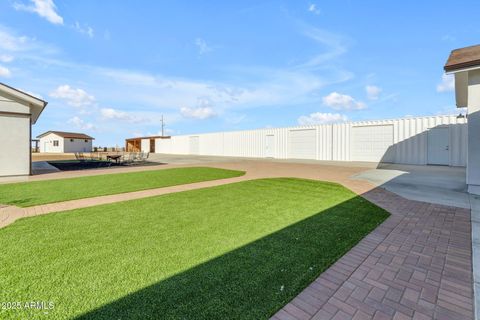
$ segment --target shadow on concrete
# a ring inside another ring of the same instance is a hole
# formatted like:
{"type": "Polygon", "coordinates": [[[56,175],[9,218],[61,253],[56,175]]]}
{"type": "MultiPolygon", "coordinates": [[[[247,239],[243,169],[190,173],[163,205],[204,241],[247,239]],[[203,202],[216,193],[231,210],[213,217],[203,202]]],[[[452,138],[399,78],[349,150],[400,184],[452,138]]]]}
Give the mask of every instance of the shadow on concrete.
{"type": "Polygon", "coordinates": [[[433,128],[448,128],[450,142],[446,141],[450,148],[450,163],[459,166],[437,165],[428,165],[428,130],[395,144],[389,148],[375,169],[365,171],[355,175],[353,179],[365,180],[408,199],[433,203],[464,208],[470,208],[470,203],[466,188],[466,174],[465,167],[460,166],[465,164],[465,150],[460,149],[466,146],[465,142],[451,141],[454,136],[462,137],[460,134],[453,135],[453,131],[466,130],[467,124],[451,124],[437,126],[433,128]]]}

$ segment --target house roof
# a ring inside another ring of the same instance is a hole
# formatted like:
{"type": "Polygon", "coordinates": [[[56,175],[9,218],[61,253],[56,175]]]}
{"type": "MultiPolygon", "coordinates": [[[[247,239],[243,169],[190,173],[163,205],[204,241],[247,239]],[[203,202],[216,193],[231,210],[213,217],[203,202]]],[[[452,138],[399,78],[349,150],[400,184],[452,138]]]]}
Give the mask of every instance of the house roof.
{"type": "Polygon", "coordinates": [[[41,99],[30,94],[0,82],[0,91],[10,97],[14,100],[22,104],[26,105],[30,107],[31,113],[32,124],[35,124],[40,115],[48,103],[41,99]]]}
{"type": "Polygon", "coordinates": [[[81,133],[68,132],[58,131],[48,131],[44,133],[37,136],[37,138],[41,138],[49,134],[55,134],[61,137],[66,138],[83,139],[94,140],[94,138],[88,135],[81,133]]]}
{"type": "Polygon", "coordinates": [[[445,72],[450,72],[459,71],[459,70],[478,66],[480,68],[480,45],[471,46],[457,49],[452,51],[444,67],[445,72]]]}
{"type": "Polygon", "coordinates": [[[128,138],[124,140],[130,141],[132,140],[147,139],[157,139],[155,138],[164,139],[169,139],[172,137],[170,136],[143,136],[145,137],[140,137],[128,138]]]}

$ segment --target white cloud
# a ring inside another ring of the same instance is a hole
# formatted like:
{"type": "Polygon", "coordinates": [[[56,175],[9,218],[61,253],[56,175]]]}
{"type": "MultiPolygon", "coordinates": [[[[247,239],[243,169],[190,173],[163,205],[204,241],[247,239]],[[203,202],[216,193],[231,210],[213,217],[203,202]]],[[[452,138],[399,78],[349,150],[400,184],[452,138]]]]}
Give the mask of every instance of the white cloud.
{"type": "Polygon", "coordinates": [[[202,55],[210,52],[214,50],[207,44],[205,40],[201,38],[197,38],[195,41],[195,45],[197,46],[199,54],[202,55]]]}
{"type": "Polygon", "coordinates": [[[0,30],[0,48],[4,50],[13,51],[20,51],[24,49],[27,45],[28,38],[24,36],[16,36],[9,32],[3,28],[1,29],[0,30]]]}
{"type": "Polygon", "coordinates": [[[99,110],[101,115],[104,119],[110,119],[121,120],[129,122],[141,122],[142,118],[131,113],[119,110],[112,108],[103,108],[99,110]]]}
{"type": "Polygon", "coordinates": [[[298,119],[298,123],[301,125],[307,125],[324,124],[335,123],[344,122],[348,120],[348,118],[344,115],[337,113],[323,113],[317,112],[311,114],[307,116],[300,116],[298,119]]]}
{"type": "Polygon", "coordinates": [[[382,90],[380,87],[372,85],[367,85],[365,88],[368,100],[378,100],[379,96],[382,91],[382,90]]]}
{"type": "Polygon", "coordinates": [[[96,129],[95,125],[91,123],[87,123],[83,120],[77,116],[74,116],[67,121],[67,123],[76,127],[82,130],[94,130],[96,129]]]}
{"type": "Polygon", "coordinates": [[[454,75],[449,75],[443,74],[441,83],[437,85],[437,92],[445,92],[454,91],[455,89],[454,75]]]}
{"type": "Polygon", "coordinates": [[[0,50],[3,63],[4,62],[12,62],[16,57],[24,58],[26,54],[33,53],[27,57],[37,57],[37,58],[52,54],[58,52],[57,48],[51,45],[48,45],[37,40],[23,35],[19,35],[15,32],[8,28],[0,24],[0,50]]]}
{"type": "Polygon", "coordinates": [[[91,105],[95,102],[94,96],[87,94],[87,92],[81,89],[76,89],[72,88],[68,85],[61,85],[52,92],[50,94],[51,97],[63,100],[69,105],[76,107],[83,107],[91,105]]]}
{"type": "Polygon", "coordinates": [[[91,38],[95,37],[94,36],[94,32],[93,28],[87,25],[82,26],[79,22],[75,22],[75,23],[73,26],[74,29],[78,32],[82,34],[84,34],[91,38]]]}
{"type": "Polygon", "coordinates": [[[442,42],[443,41],[446,41],[451,42],[456,40],[456,39],[453,35],[449,34],[447,34],[441,37],[442,42]]]}
{"type": "Polygon", "coordinates": [[[322,98],[323,104],[336,110],[356,110],[365,109],[366,107],[365,103],[357,101],[352,97],[348,95],[340,94],[336,92],[333,92],[328,95],[322,98]]]}
{"type": "Polygon", "coordinates": [[[11,75],[11,73],[9,69],[5,67],[0,65],[0,77],[10,77],[11,75]]]}
{"type": "Polygon", "coordinates": [[[308,11],[317,15],[321,13],[320,9],[318,8],[316,4],[310,4],[308,8],[308,11]]]}
{"type": "Polygon", "coordinates": [[[57,13],[55,4],[54,4],[53,0],[30,0],[32,4],[28,5],[21,3],[14,3],[13,7],[17,10],[21,10],[36,13],[41,17],[54,24],[58,24],[63,25],[63,18],[57,13]]]}
{"type": "MultiPolygon", "coordinates": [[[[96,123],[100,121],[97,127],[107,131],[120,130],[122,120],[108,120],[100,114],[103,101],[123,111],[145,119],[141,126],[158,124],[158,115],[165,114],[176,121],[183,121],[187,118],[207,118],[216,115],[227,117],[232,114],[245,114],[245,109],[272,106],[282,107],[295,106],[301,104],[321,104],[321,97],[317,93],[325,86],[335,84],[350,79],[350,73],[335,66],[334,58],[343,52],[345,47],[342,37],[320,30],[301,26],[301,32],[309,32],[309,36],[321,49],[321,54],[314,59],[276,68],[261,66],[240,65],[223,67],[225,72],[238,74],[238,78],[228,81],[205,80],[192,78],[180,78],[174,76],[80,64],[60,59],[46,51],[24,50],[18,53],[18,60],[30,64],[31,68],[22,70],[26,77],[36,75],[46,65],[52,72],[49,77],[31,89],[43,92],[51,92],[51,96],[61,98],[65,104],[79,106],[79,110],[98,117],[88,121],[96,123]],[[54,79],[80,79],[90,87],[102,92],[102,101],[97,104],[97,99],[83,90],[66,85],[66,80],[60,88],[54,79]],[[209,103],[199,103],[199,99],[208,99],[209,103]],[[179,111],[179,106],[185,106],[183,113],[179,111]],[[119,95],[118,92],[128,92],[128,95],[119,95]],[[57,88],[52,92],[47,88],[57,88]],[[134,106],[142,106],[137,111],[134,106]],[[326,72],[318,72],[319,68],[326,72]]],[[[34,39],[28,39],[27,43],[36,43],[34,39]]],[[[132,125],[132,130],[140,130],[132,125]]]]}
{"type": "Polygon", "coordinates": [[[7,63],[12,62],[14,59],[14,57],[10,55],[5,54],[1,54],[3,55],[0,55],[0,62],[7,63]]]}
{"type": "Polygon", "coordinates": [[[303,29],[304,35],[316,42],[320,45],[324,47],[321,53],[316,55],[311,58],[305,63],[300,65],[300,67],[308,68],[312,69],[320,66],[324,66],[325,62],[332,60],[343,54],[347,53],[347,45],[350,41],[346,38],[337,34],[321,29],[316,28],[312,27],[304,26],[303,29]]]}
{"type": "Polygon", "coordinates": [[[201,120],[210,118],[216,116],[216,112],[210,107],[200,107],[194,108],[182,107],[180,110],[182,116],[186,118],[190,118],[199,119],[201,120]]]}

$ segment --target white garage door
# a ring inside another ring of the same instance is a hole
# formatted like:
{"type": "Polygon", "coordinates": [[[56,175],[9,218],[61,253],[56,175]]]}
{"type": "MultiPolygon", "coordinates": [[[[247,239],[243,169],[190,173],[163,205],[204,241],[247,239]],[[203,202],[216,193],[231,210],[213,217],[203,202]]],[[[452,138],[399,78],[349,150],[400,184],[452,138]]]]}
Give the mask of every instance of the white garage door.
{"type": "Polygon", "coordinates": [[[199,154],[199,136],[190,136],[189,143],[189,154],[199,154]]]}
{"type": "Polygon", "coordinates": [[[352,161],[385,162],[393,162],[393,125],[380,125],[378,126],[364,126],[352,127],[351,137],[352,145],[352,161]]]}
{"type": "Polygon", "coordinates": [[[316,129],[306,129],[304,130],[293,130],[289,131],[288,142],[289,158],[296,159],[316,159],[316,129]]]}

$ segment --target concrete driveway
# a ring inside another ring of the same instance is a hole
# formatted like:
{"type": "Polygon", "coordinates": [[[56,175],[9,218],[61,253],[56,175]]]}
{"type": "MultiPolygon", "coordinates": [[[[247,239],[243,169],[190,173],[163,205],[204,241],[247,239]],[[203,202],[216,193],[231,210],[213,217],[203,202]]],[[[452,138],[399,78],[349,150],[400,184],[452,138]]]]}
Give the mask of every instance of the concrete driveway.
{"type": "Polygon", "coordinates": [[[373,186],[382,188],[408,199],[425,202],[470,209],[470,201],[466,189],[465,168],[460,167],[404,165],[392,164],[379,164],[367,162],[351,162],[329,161],[261,159],[226,157],[154,154],[151,158],[152,161],[157,161],[173,165],[183,164],[196,165],[205,165],[218,164],[222,167],[241,170],[246,169],[254,170],[261,167],[265,174],[269,173],[276,177],[282,169],[288,175],[294,167],[300,167],[305,166],[316,172],[319,179],[340,182],[358,193],[366,190],[354,189],[355,181],[367,182],[373,186]]]}
{"type": "Polygon", "coordinates": [[[470,208],[469,196],[466,192],[466,187],[465,168],[441,166],[421,166],[407,165],[381,164],[377,168],[363,171],[352,176],[352,179],[357,179],[367,181],[375,185],[397,194],[407,199],[439,204],[464,208],[470,208]]]}

